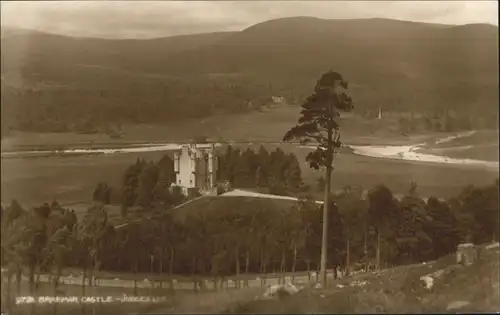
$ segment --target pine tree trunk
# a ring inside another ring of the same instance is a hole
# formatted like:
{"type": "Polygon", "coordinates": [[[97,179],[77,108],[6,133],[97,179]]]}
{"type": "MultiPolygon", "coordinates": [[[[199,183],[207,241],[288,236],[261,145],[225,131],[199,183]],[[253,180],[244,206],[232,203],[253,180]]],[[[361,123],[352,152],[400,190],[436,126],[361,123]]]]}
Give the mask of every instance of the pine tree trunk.
{"type": "Polygon", "coordinates": [[[56,268],[56,273],[54,279],[54,288],[53,286],[54,291],[54,295],[57,295],[57,290],[61,274],[61,268],[62,267],[58,266],[56,268]]]}
{"type": "Polygon", "coordinates": [[[239,277],[240,273],[240,267],[239,254],[239,250],[238,246],[236,246],[235,251],[235,256],[236,254],[235,260],[236,282],[236,287],[239,288],[240,288],[240,281],[239,277]]]}
{"type": "Polygon", "coordinates": [[[92,280],[94,276],[94,266],[90,266],[89,273],[89,275],[87,277],[88,284],[90,292],[92,292],[92,280]]]}
{"type": "Polygon", "coordinates": [[[85,296],[86,286],[86,280],[87,268],[85,263],[84,265],[82,277],[82,296],[85,296]]]}
{"type": "MultiPolygon", "coordinates": [[[[35,297],[35,300],[39,299],[38,298],[37,291],[39,287],[40,278],[41,270],[38,270],[38,273],[35,272],[34,277],[35,278],[34,285],[34,292],[31,293],[31,295],[35,297]]],[[[32,315],[36,313],[36,303],[33,303],[31,306],[30,312],[32,315]]]]}
{"type": "MultiPolygon", "coordinates": [[[[93,290],[92,290],[94,274],[94,267],[93,262],[91,262],[91,266],[89,272],[88,281],[88,285],[92,293],[93,290]]],[[[93,261],[93,258],[92,259],[93,261]]]]}
{"type": "Polygon", "coordinates": [[[170,257],[169,266],[169,274],[171,277],[173,272],[174,258],[175,252],[173,247],[171,247],[170,250],[170,255],[169,259],[170,257]]]}
{"type": "Polygon", "coordinates": [[[364,249],[363,256],[365,260],[365,272],[369,270],[366,269],[368,268],[367,265],[368,256],[367,249],[367,232],[368,234],[367,227],[366,223],[365,221],[364,228],[364,249]]]}
{"type": "Polygon", "coordinates": [[[381,236],[380,229],[377,229],[377,245],[376,256],[376,260],[377,270],[380,270],[380,242],[381,236]]]}
{"type": "Polygon", "coordinates": [[[367,251],[367,232],[368,234],[366,224],[365,222],[364,231],[364,253],[368,252],[367,251]]]}
{"type": "Polygon", "coordinates": [[[170,289],[172,290],[174,289],[173,274],[173,270],[175,254],[175,251],[173,247],[170,247],[169,267],[169,273],[170,289]]]}
{"type": "Polygon", "coordinates": [[[138,264],[136,259],[135,258],[133,265],[133,269],[134,285],[133,292],[134,296],[137,296],[137,264],[138,264]]]}
{"type": "Polygon", "coordinates": [[[28,279],[29,289],[30,295],[33,295],[34,290],[34,286],[35,270],[35,266],[30,266],[29,270],[29,274],[28,279]]]}
{"type": "Polygon", "coordinates": [[[250,253],[248,247],[246,250],[245,257],[246,255],[245,260],[245,273],[248,274],[249,272],[250,257],[250,253]]]}
{"type": "MultiPolygon", "coordinates": [[[[245,274],[247,274],[249,273],[250,255],[249,249],[247,246],[245,254],[245,274]]],[[[246,277],[245,280],[245,287],[249,287],[248,279],[246,277]]]]}
{"type": "Polygon", "coordinates": [[[212,265],[211,272],[210,272],[213,278],[214,288],[215,291],[217,291],[217,282],[218,268],[218,264],[216,258],[212,257],[212,265]]]}
{"type": "Polygon", "coordinates": [[[193,255],[192,260],[192,268],[191,272],[193,276],[194,275],[196,271],[196,256],[193,255]]]}
{"type": "MultiPolygon", "coordinates": [[[[331,165],[327,165],[326,170],[326,178],[324,198],[323,218],[322,231],[321,257],[320,266],[320,276],[322,287],[325,288],[327,287],[327,259],[328,231],[328,216],[329,212],[331,177],[332,169],[331,165]]],[[[328,136],[330,144],[332,140],[332,134],[333,133],[329,132],[328,136]]]]}
{"type": "Polygon", "coordinates": [[[21,266],[17,266],[19,267],[16,270],[16,289],[17,295],[20,295],[21,293],[21,279],[22,273],[21,266]]]}
{"type": "Polygon", "coordinates": [[[280,271],[281,273],[285,272],[286,268],[286,251],[284,248],[282,251],[282,255],[280,267],[280,271]]]}
{"type": "MultiPolygon", "coordinates": [[[[58,264],[58,266],[56,266],[56,273],[54,279],[53,287],[53,291],[54,299],[57,295],[57,290],[60,277],[61,273],[61,268],[58,264]]],[[[53,308],[53,314],[57,314],[57,304],[59,303],[54,303],[53,308]]]]}
{"type": "Polygon", "coordinates": [[[160,273],[160,288],[163,288],[163,267],[164,255],[163,248],[160,253],[160,261],[159,265],[160,273]]]}
{"type": "Polygon", "coordinates": [[[348,276],[350,272],[350,240],[349,235],[346,239],[346,269],[345,267],[346,272],[346,276],[348,276]]]}
{"type": "Polygon", "coordinates": [[[40,279],[42,271],[41,273],[40,269],[36,276],[35,283],[35,291],[39,288],[40,284],[40,279]]]}
{"type": "Polygon", "coordinates": [[[297,255],[298,251],[296,246],[294,246],[293,262],[292,267],[292,273],[295,273],[296,267],[297,255]]]}
{"type": "Polygon", "coordinates": [[[260,256],[260,271],[261,273],[265,273],[265,269],[264,265],[265,267],[264,260],[264,251],[263,247],[261,247],[260,256]]]}
{"type": "Polygon", "coordinates": [[[12,268],[9,268],[7,278],[7,291],[6,295],[7,303],[7,310],[9,313],[11,309],[12,285],[12,280],[13,276],[12,272],[12,268]]]}

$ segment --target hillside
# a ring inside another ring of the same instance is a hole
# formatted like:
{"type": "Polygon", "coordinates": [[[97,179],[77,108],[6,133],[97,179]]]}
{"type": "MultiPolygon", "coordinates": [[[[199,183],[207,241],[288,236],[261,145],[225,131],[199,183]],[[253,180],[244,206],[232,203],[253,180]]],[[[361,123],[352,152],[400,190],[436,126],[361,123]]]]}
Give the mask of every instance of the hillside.
{"type": "Polygon", "coordinates": [[[2,116],[14,129],[63,131],[75,129],[76,122],[100,125],[110,122],[164,122],[187,118],[207,116],[220,112],[242,112],[260,107],[273,95],[284,95],[294,104],[310,93],[318,75],[330,68],[340,72],[351,82],[350,89],[360,113],[376,109],[382,104],[386,109],[432,111],[449,108],[491,116],[498,102],[497,47],[498,27],[478,24],[458,26],[419,23],[381,19],[329,20],[305,17],[297,17],[267,21],[238,32],[201,34],[142,40],[116,40],[72,37],[21,30],[2,30],[2,116]],[[40,123],[46,118],[52,118],[46,123],[40,123]]]}
{"type": "Polygon", "coordinates": [[[425,264],[401,266],[376,272],[356,275],[339,280],[332,284],[332,288],[324,289],[313,289],[305,290],[290,298],[286,297],[282,300],[240,301],[226,307],[226,314],[257,314],[262,313],[277,314],[344,313],[412,313],[459,312],[490,312],[498,310],[500,306],[498,278],[499,256],[498,248],[489,250],[482,248],[479,261],[472,266],[466,267],[456,264],[454,255],[450,255],[425,264]],[[434,285],[430,290],[426,289],[421,277],[439,271],[443,274],[435,279],[434,285]]]}

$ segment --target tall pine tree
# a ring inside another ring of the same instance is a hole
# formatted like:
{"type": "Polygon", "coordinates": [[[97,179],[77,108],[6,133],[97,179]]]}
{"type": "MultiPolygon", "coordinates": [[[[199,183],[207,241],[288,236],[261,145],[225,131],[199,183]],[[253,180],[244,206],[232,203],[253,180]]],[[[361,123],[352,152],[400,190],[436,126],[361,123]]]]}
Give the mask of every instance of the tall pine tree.
{"type": "Polygon", "coordinates": [[[330,71],[321,76],[317,83],[313,94],[309,96],[302,106],[301,116],[298,121],[297,125],[289,130],[282,140],[287,141],[294,139],[299,139],[303,143],[314,141],[317,145],[316,149],[307,155],[306,160],[312,168],[318,169],[321,167],[325,167],[325,177],[326,181],[324,202],[321,270],[321,279],[323,286],[326,286],[327,244],[328,222],[328,218],[330,202],[330,186],[331,174],[333,170],[333,161],[336,151],[341,146],[340,137],[340,129],[337,120],[340,115],[340,111],[350,111],[353,107],[351,98],[347,94],[348,84],[340,74],[336,72],[330,71]]]}

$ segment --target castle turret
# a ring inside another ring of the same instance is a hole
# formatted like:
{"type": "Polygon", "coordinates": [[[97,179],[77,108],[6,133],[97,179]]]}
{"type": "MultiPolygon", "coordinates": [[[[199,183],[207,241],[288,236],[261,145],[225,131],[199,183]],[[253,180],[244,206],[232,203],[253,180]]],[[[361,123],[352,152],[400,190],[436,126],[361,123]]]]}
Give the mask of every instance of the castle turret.
{"type": "Polygon", "coordinates": [[[218,165],[217,161],[217,157],[213,148],[209,151],[208,160],[208,166],[209,180],[209,184],[212,189],[216,186],[216,182],[217,166],[218,165]]]}
{"type": "Polygon", "coordinates": [[[179,166],[180,158],[180,152],[174,152],[174,171],[176,175],[179,174],[180,170],[180,164],[179,166]]]}

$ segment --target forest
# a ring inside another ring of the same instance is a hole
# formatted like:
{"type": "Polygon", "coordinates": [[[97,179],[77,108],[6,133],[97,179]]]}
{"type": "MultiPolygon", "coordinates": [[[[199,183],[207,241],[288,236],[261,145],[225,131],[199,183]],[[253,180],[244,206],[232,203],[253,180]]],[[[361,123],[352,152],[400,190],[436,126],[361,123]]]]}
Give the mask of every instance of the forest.
{"type": "MultiPolygon", "coordinates": [[[[164,124],[175,121],[202,118],[220,114],[244,113],[261,110],[268,105],[273,104],[271,96],[284,96],[289,104],[301,104],[305,94],[297,94],[290,88],[286,89],[276,84],[260,84],[243,81],[231,81],[173,80],[167,83],[149,82],[137,82],[108,86],[104,83],[98,88],[82,90],[17,90],[2,84],[2,136],[8,135],[10,131],[17,130],[32,132],[73,132],[85,134],[103,133],[113,138],[119,138],[125,124],[164,124]]],[[[474,129],[485,129],[496,128],[497,122],[496,116],[485,112],[476,112],[464,109],[457,111],[452,115],[445,109],[431,110],[414,106],[411,110],[422,117],[401,118],[399,122],[401,131],[407,133],[426,131],[449,132],[474,129]]],[[[358,113],[368,119],[375,119],[380,104],[374,107],[358,109],[358,113]]],[[[397,109],[393,108],[390,112],[409,111],[405,108],[397,109]]]]}
{"type": "Polygon", "coordinates": [[[279,92],[271,86],[254,84],[247,85],[237,81],[229,82],[225,81],[171,80],[166,83],[153,81],[140,82],[136,80],[123,83],[102,82],[101,88],[57,90],[32,89],[20,90],[2,84],[2,118],[5,123],[4,132],[10,129],[37,132],[54,132],[105,133],[107,128],[118,129],[116,125],[148,123],[166,123],[183,119],[196,119],[222,113],[244,113],[251,110],[258,110],[263,106],[272,103],[271,96],[279,92]]]}

